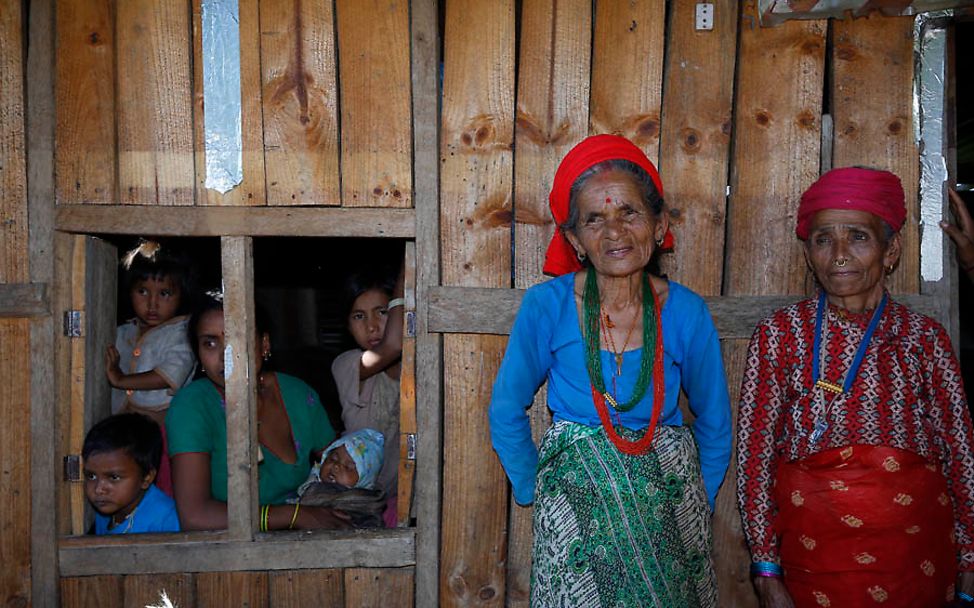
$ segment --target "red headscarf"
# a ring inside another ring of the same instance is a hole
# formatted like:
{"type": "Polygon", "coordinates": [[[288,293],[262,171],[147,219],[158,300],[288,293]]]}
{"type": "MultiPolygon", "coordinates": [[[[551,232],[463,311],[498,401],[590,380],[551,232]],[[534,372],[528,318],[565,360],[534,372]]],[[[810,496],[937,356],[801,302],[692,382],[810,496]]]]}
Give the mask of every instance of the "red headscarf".
{"type": "MultiPolygon", "coordinates": [[[[652,180],[661,198],[663,194],[662,184],[656,168],[641,150],[627,139],[619,136],[605,134],[591,136],[578,143],[563,159],[556,172],[549,198],[551,212],[556,224],[560,227],[568,219],[571,187],[580,175],[593,166],[607,160],[629,160],[644,169],[652,180]]],[[[581,270],[582,266],[578,259],[575,251],[560,228],[557,228],[548,247],[543,268],[544,273],[557,276],[581,270]]],[[[673,236],[668,230],[660,249],[673,249],[673,236]]]]}
{"type": "Polygon", "coordinates": [[[800,239],[807,240],[812,217],[818,211],[829,209],[852,210],[866,211],[886,221],[894,231],[899,231],[906,219],[905,196],[900,179],[889,171],[850,167],[831,170],[823,175],[802,195],[798,211],[796,233],[800,239]]]}

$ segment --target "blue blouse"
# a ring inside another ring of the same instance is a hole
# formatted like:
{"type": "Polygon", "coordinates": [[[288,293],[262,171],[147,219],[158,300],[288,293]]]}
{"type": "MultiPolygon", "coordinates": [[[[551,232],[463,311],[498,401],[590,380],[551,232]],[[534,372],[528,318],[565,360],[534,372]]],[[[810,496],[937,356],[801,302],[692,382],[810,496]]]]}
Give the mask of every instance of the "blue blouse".
{"type": "MultiPolygon", "coordinates": [[[[492,443],[513,487],[515,502],[525,505],[533,502],[539,453],[532,440],[527,410],[543,381],[548,381],[548,404],[555,422],[565,420],[591,426],[601,425],[592,397],[590,380],[585,365],[584,345],[574,294],[574,274],[567,274],[532,287],[526,292],[512,330],[507,349],[494,384],[489,414],[492,443]]],[[[681,285],[670,280],[668,297],[661,311],[664,345],[665,405],[658,423],[676,426],[684,424],[678,401],[681,387],[686,393],[695,418],[692,427],[698,446],[704,483],[712,507],[731,455],[731,424],[728,391],[717,333],[703,298],[681,285]]],[[[636,384],[642,348],[624,352],[622,376],[616,379],[619,402],[628,401],[636,384]]],[[[637,430],[647,427],[651,416],[653,389],[651,384],[643,399],[628,412],[611,412],[618,424],[637,430]]],[[[606,387],[611,387],[611,376],[615,370],[614,354],[601,350],[606,387]]]]}

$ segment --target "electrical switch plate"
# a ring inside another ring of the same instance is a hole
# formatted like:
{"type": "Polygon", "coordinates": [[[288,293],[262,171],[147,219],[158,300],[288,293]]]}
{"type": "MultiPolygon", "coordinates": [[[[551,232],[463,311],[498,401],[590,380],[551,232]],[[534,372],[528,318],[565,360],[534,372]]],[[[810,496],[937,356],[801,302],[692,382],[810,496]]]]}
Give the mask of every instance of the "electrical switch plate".
{"type": "Polygon", "coordinates": [[[695,21],[695,29],[698,31],[706,31],[713,30],[714,24],[714,3],[706,2],[701,2],[696,4],[695,21]]]}

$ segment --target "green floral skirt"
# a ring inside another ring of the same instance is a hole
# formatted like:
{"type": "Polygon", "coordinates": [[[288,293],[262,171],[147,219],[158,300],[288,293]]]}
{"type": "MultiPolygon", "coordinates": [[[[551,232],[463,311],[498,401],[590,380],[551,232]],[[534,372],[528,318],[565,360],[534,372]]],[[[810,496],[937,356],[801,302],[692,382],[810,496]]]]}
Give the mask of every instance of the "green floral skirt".
{"type": "MultiPolygon", "coordinates": [[[[658,426],[650,453],[634,457],[616,450],[603,429],[562,421],[551,427],[542,441],[534,513],[534,540],[531,594],[532,607],[673,608],[713,607],[717,606],[716,579],[711,558],[712,539],[711,516],[701,474],[696,444],[689,427],[658,426]]],[[[641,433],[617,426],[619,434],[632,441],[641,433]]]]}

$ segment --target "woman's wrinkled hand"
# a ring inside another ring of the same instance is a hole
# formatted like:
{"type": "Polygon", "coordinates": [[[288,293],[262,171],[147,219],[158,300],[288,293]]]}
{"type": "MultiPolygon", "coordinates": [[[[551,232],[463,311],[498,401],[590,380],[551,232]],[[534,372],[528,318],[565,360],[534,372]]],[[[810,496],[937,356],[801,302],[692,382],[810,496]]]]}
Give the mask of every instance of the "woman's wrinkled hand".
{"type": "Polygon", "coordinates": [[[782,580],[776,577],[755,577],[754,584],[758,594],[760,608],[794,608],[794,604],[782,580]]]}
{"type": "Polygon", "coordinates": [[[950,237],[956,245],[956,253],[959,265],[962,270],[974,281],[974,222],[964,202],[954,189],[949,189],[951,211],[956,223],[952,224],[946,221],[941,221],[940,226],[950,237]]]}
{"type": "Polygon", "coordinates": [[[338,510],[325,507],[302,506],[300,510],[294,527],[298,529],[348,529],[353,527],[350,516],[346,513],[338,510]]]}

